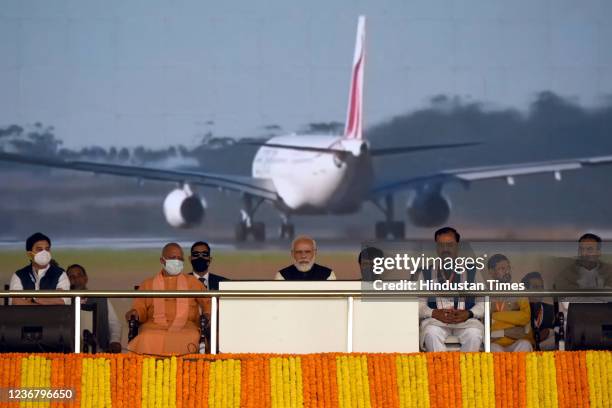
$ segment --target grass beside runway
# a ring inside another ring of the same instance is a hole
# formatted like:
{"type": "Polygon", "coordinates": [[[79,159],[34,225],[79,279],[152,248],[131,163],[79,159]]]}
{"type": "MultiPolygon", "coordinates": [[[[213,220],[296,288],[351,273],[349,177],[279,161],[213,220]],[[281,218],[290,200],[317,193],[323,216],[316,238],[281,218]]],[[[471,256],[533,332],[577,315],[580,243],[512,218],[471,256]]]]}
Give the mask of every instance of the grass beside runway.
{"type": "MultiPolygon", "coordinates": [[[[159,258],[161,252],[157,249],[134,249],[126,250],[104,249],[79,249],[63,250],[51,250],[55,259],[64,269],[74,262],[83,265],[89,274],[89,289],[129,289],[160,270],[159,258]]],[[[261,280],[272,279],[278,270],[292,263],[288,251],[261,251],[249,249],[250,250],[226,250],[213,252],[213,260],[210,270],[231,279],[250,280],[261,280]]],[[[358,279],[357,253],[346,251],[322,252],[317,256],[317,262],[330,267],[334,270],[339,279],[358,279]]],[[[13,272],[28,264],[25,250],[1,250],[0,255],[1,264],[0,279],[1,284],[8,283],[13,272]]],[[[190,269],[188,258],[184,269],[190,269]]]]}
{"type": "MultiPolygon", "coordinates": [[[[159,271],[161,267],[159,261],[160,249],[132,249],[128,250],[106,249],[52,249],[53,257],[63,268],[67,268],[70,264],[77,263],[82,265],[86,268],[89,278],[88,288],[102,290],[128,290],[159,271]]],[[[210,270],[217,274],[233,279],[250,280],[260,280],[273,279],[277,271],[291,262],[289,251],[251,250],[220,250],[213,252],[213,261],[210,270]]],[[[357,254],[347,251],[321,252],[317,257],[318,262],[333,268],[339,279],[358,279],[357,254]]],[[[24,250],[0,250],[0,284],[8,284],[13,273],[29,263],[24,250]]],[[[130,309],[131,299],[116,298],[111,301],[123,326],[123,346],[127,345],[127,325],[123,316],[130,309]]],[[[185,270],[190,270],[189,262],[186,258],[185,270]]]]}

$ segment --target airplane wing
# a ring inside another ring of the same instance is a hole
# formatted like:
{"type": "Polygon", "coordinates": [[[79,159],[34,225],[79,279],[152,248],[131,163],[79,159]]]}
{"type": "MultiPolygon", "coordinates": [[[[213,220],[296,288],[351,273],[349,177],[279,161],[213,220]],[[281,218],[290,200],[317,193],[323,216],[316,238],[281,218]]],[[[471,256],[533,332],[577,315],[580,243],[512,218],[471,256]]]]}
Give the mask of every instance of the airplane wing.
{"type": "MultiPolygon", "coordinates": [[[[442,144],[430,145],[401,146],[385,148],[370,148],[369,152],[372,157],[410,153],[422,151],[451,148],[475,146],[480,144],[480,142],[467,142],[463,143],[442,144]]],[[[283,149],[314,152],[319,153],[324,153],[344,155],[349,153],[347,150],[331,148],[282,144],[263,142],[254,142],[239,142],[238,145],[263,146],[279,149],[283,149]]]]}
{"type": "Polygon", "coordinates": [[[0,152],[0,161],[14,162],[40,166],[120,176],[133,177],[133,178],[186,183],[246,193],[269,200],[276,201],[278,197],[276,190],[271,180],[254,178],[250,177],[219,174],[195,171],[166,169],[92,162],[64,160],[52,158],[44,158],[0,152]]]}
{"type": "Polygon", "coordinates": [[[467,168],[462,169],[446,170],[436,174],[388,182],[375,185],[371,192],[370,197],[375,198],[400,190],[416,189],[424,185],[430,184],[439,185],[454,182],[468,184],[474,181],[493,179],[505,179],[509,184],[514,185],[514,177],[544,173],[553,173],[557,180],[561,180],[561,172],[565,171],[612,164],[612,155],[608,156],[599,156],[561,160],[504,165],[467,168]]]}

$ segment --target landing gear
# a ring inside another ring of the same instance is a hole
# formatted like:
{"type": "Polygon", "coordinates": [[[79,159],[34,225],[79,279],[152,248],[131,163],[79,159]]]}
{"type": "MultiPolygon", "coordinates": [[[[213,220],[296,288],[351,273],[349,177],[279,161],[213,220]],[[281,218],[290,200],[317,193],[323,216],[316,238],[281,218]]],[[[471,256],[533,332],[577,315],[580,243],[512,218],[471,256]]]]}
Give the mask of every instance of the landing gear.
{"type": "Polygon", "coordinates": [[[266,238],[266,233],[265,224],[262,222],[254,222],[252,219],[255,212],[259,206],[263,201],[263,199],[259,199],[256,203],[253,203],[253,197],[249,195],[243,195],[244,209],[241,210],[241,219],[235,226],[235,240],[238,242],[243,242],[247,240],[249,235],[252,235],[254,240],[258,242],[263,242],[266,238]]]}
{"type": "Polygon", "coordinates": [[[293,240],[295,233],[295,228],[294,224],[291,223],[290,220],[289,216],[285,214],[282,214],[281,217],[282,222],[280,228],[279,238],[282,240],[283,239],[293,240]]]}
{"type": "Polygon", "coordinates": [[[235,240],[238,242],[242,242],[246,241],[248,233],[248,227],[245,223],[241,221],[235,225],[235,240]]]}
{"type": "Polygon", "coordinates": [[[405,223],[401,221],[393,221],[394,211],[393,195],[387,195],[383,204],[376,203],[377,207],[385,214],[386,221],[377,222],[375,226],[375,235],[376,239],[384,240],[389,238],[399,240],[403,240],[405,237],[405,223]]]}
{"type": "Polygon", "coordinates": [[[397,239],[401,240],[405,238],[405,223],[401,221],[392,221],[390,222],[377,222],[375,226],[375,233],[376,239],[387,239],[389,236],[393,239],[397,239]]]}
{"type": "Polygon", "coordinates": [[[238,242],[244,242],[248,239],[249,235],[252,235],[254,240],[258,242],[264,242],[266,239],[266,233],[265,224],[262,222],[255,222],[251,223],[243,221],[241,221],[235,225],[235,240],[238,242]]]}
{"type": "Polygon", "coordinates": [[[265,224],[262,222],[254,222],[252,228],[252,232],[254,239],[258,242],[262,242],[266,240],[266,233],[265,224]]]}

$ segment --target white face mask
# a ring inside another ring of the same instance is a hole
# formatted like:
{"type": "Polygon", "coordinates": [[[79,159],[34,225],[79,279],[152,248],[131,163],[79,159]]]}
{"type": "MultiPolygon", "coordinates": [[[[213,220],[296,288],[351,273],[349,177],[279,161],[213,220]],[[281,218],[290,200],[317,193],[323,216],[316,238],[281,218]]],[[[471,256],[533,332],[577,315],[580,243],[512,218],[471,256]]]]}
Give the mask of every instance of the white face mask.
{"type": "Polygon", "coordinates": [[[164,270],[170,275],[174,276],[179,274],[182,272],[183,268],[183,261],[179,260],[172,259],[168,260],[165,260],[164,270]]]}
{"type": "Polygon", "coordinates": [[[34,262],[39,265],[44,267],[48,265],[52,258],[50,251],[42,250],[34,255],[34,262]]]}

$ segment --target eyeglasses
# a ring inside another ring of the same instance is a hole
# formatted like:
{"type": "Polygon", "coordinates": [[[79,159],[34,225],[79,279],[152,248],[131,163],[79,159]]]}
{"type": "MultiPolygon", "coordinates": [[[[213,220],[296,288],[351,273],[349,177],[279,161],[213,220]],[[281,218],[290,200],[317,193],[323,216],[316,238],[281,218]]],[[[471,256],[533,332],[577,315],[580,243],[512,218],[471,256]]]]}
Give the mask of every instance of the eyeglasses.
{"type": "Polygon", "coordinates": [[[210,252],[208,251],[192,251],[191,254],[191,256],[195,258],[200,257],[201,257],[205,258],[210,256],[210,252]]]}

